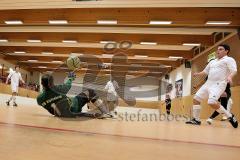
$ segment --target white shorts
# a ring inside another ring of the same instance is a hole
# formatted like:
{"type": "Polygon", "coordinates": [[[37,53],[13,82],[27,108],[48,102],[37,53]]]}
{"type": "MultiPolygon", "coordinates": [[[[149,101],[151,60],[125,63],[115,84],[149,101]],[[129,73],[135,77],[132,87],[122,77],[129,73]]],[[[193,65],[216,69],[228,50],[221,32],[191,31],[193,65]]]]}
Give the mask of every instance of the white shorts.
{"type": "Polygon", "coordinates": [[[12,93],[14,93],[14,92],[18,93],[18,86],[14,84],[15,85],[11,85],[12,93]]]}
{"type": "Polygon", "coordinates": [[[194,99],[198,100],[199,101],[205,100],[207,99],[211,99],[217,101],[218,101],[218,100],[221,96],[224,91],[225,91],[227,84],[226,82],[209,82],[207,81],[197,92],[194,97],[194,99]]]}

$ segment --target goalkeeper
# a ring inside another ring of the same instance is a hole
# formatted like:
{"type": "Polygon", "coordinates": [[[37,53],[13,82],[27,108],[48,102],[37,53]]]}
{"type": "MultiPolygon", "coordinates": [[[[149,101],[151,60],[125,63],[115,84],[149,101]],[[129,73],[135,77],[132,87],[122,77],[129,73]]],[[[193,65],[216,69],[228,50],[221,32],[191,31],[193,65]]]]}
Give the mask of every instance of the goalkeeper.
{"type": "Polygon", "coordinates": [[[70,73],[68,79],[64,84],[60,85],[54,85],[54,80],[52,75],[48,74],[43,75],[41,79],[41,83],[43,87],[43,92],[38,95],[37,100],[38,105],[39,105],[46,109],[49,113],[58,117],[63,117],[72,118],[80,116],[86,116],[96,118],[109,118],[113,117],[108,113],[108,110],[101,99],[97,96],[94,90],[90,89],[87,90],[81,93],[74,97],[69,97],[66,95],[71,88],[72,84],[72,82],[75,78],[75,77],[74,73],[70,73]],[[82,110],[83,106],[87,103],[93,103],[101,112],[101,114],[82,113],[82,110]]]}

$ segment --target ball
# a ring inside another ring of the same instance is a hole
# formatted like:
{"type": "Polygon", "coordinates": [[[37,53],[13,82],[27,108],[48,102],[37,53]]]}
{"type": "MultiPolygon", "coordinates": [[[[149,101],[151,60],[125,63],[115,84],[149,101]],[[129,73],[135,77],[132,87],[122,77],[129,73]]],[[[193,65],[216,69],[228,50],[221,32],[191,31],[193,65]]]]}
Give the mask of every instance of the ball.
{"type": "Polygon", "coordinates": [[[81,62],[79,58],[80,57],[74,56],[70,56],[67,60],[66,62],[67,66],[70,70],[74,70],[80,68],[81,64],[81,62]]]}

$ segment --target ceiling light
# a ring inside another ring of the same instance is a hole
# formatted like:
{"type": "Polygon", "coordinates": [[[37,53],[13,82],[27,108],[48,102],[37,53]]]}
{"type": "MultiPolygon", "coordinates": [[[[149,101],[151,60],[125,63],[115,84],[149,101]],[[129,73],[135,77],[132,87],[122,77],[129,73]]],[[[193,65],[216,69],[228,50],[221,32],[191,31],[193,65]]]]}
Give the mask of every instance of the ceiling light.
{"type": "Polygon", "coordinates": [[[48,68],[45,66],[38,66],[38,68],[48,68]]]}
{"type": "Polygon", "coordinates": [[[27,52],[23,51],[14,51],[14,53],[19,54],[23,54],[27,52]]]}
{"type": "Polygon", "coordinates": [[[168,68],[172,66],[167,65],[161,65],[158,67],[163,68],[168,68]]]}
{"type": "Polygon", "coordinates": [[[66,20],[49,20],[49,24],[68,24],[68,21],[66,20]]]}
{"type": "Polygon", "coordinates": [[[64,63],[62,61],[58,61],[54,60],[56,61],[52,61],[52,63],[64,63]]]}
{"type": "Polygon", "coordinates": [[[24,23],[20,20],[8,20],[10,21],[5,21],[6,24],[13,25],[18,24],[22,24],[24,23]]]}
{"type": "Polygon", "coordinates": [[[188,46],[200,46],[202,44],[198,43],[184,43],[181,45],[188,46]]]}
{"type": "Polygon", "coordinates": [[[209,25],[228,25],[232,23],[231,21],[207,21],[206,24],[209,25]]]}
{"type": "Polygon", "coordinates": [[[134,55],[134,57],[139,58],[147,58],[149,56],[145,55],[134,55]]]}
{"type": "Polygon", "coordinates": [[[117,24],[117,20],[99,20],[98,19],[97,24],[117,24]]]}
{"type": "Polygon", "coordinates": [[[0,42],[8,42],[8,40],[6,39],[0,39],[0,42]]]}
{"type": "Polygon", "coordinates": [[[100,41],[101,45],[102,44],[115,43],[117,42],[115,41],[100,41]]]}
{"type": "Polygon", "coordinates": [[[55,53],[49,52],[41,52],[41,54],[47,55],[51,55],[55,53]]]}
{"type": "Polygon", "coordinates": [[[183,59],[183,57],[175,56],[170,56],[167,58],[174,59],[183,59]]]}
{"type": "Polygon", "coordinates": [[[141,45],[157,45],[157,43],[155,42],[140,42],[141,45]]]}
{"type": "Polygon", "coordinates": [[[43,41],[39,40],[27,40],[27,42],[32,43],[39,43],[43,41]]]}
{"type": "Polygon", "coordinates": [[[149,24],[156,25],[163,25],[172,24],[172,21],[150,21],[149,24]]]}
{"type": "Polygon", "coordinates": [[[38,60],[27,60],[30,62],[38,62],[38,60]]]}

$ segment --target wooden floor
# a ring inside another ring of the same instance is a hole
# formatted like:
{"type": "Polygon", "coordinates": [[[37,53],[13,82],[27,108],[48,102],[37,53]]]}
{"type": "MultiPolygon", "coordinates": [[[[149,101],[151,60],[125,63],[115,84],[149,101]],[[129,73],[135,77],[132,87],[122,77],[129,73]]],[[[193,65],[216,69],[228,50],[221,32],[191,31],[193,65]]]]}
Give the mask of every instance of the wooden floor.
{"type": "MultiPolygon", "coordinates": [[[[180,160],[192,159],[196,160],[209,159],[220,159],[239,160],[240,152],[240,129],[234,129],[226,122],[215,121],[212,126],[207,125],[204,120],[202,126],[193,126],[185,125],[183,121],[178,122],[174,121],[170,122],[166,121],[142,122],[136,121],[132,122],[128,121],[112,120],[102,120],[82,118],[74,119],[59,119],[51,116],[44,110],[36,105],[35,100],[26,98],[17,98],[19,107],[15,108],[11,107],[6,107],[5,102],[8,96],[0,93],[0,160],[23,160],[32,159],[37,160],[48,159],[55,160],[63,159],[67,160],[78,159],[84,160],[95,159],[114,160],[112,159],[121,160],[127,159],[136,160],[149,160],[153,159],[180,160]]],[[[125,111],[134,112],[134,109],[130,110],[121,108],[120,113],[125,111]]],[[[147,113],[149,111],[141,110],[147,113]]]]}

